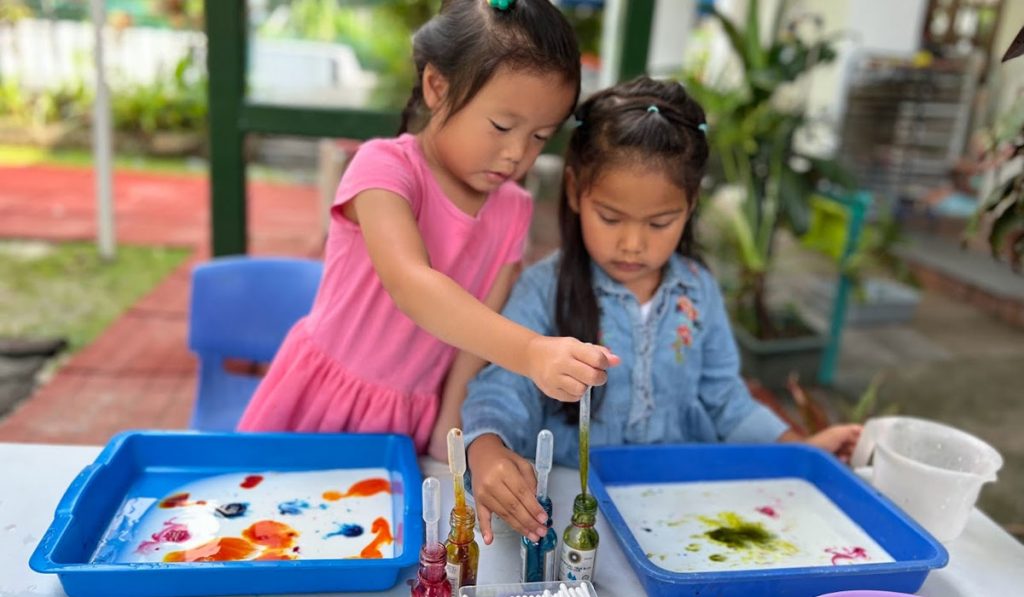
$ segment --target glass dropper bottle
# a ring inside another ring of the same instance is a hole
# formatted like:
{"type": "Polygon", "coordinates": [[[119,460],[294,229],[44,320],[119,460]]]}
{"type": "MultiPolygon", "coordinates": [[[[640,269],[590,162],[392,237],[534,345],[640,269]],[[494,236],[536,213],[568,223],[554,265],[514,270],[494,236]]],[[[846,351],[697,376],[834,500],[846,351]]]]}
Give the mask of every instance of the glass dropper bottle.
{"type": "Polygon", "coordinates": [[[416,583],[411,591],[412,597],[451,597],[452,593],[451,586],[446,573],[447,554],[445,548],[438,540],[438,524],[440,517],[440,483],[436,477],[428,477],[422,484],[423,518],[425,530],[425,542],[420,552],[420,563],[416,583]]]}
{"type": "Polygon", "coordinates": [[[522,571],[521,578],[523,582],[556,581],[556,555],[557,535],[552,528],[552,503],[548,495],[548,479],[552,467],[553,453],[553,434],[545,429],[538,433],[535,465],[537,476],[537,498],[547,515],[547,533],[537,542],[533,542],[527,537],[522,537],[521,551],[522,561],[522,571]]]}
{"type": "Polygon", "coordinates": [[[453,594],[457,595],[461,586],[475,586],[479,559],[479,547],[475,539],[474,529],[475,525],[475,516],[473,508],[466,504],[465,491],[463,480],[466,469],[466,458],[463,435],[460,429],[454,428],[448,433],[448,453],[449,465],[453,480],[455,503],[450,515],[450,530],[446,544],[447,556],[447,573],[453,594]]]}

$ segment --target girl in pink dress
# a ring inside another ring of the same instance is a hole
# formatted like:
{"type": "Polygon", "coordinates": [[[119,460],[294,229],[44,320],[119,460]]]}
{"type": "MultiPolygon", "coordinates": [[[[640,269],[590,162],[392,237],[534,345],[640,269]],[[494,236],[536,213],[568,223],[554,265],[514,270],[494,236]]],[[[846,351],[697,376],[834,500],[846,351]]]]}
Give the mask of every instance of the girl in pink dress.
{"type": "Polygon", "coordinates": [[[529,377],[548,396],[563,401],[578,400],[587,386],[605,383],[605,370],[619,361],[604,348],[569,338],[546,338],[499,315],[519,271],[532,212],[531,198],[514,182],[528,171],[546,142],[572,111],[579,94],[580,59],[572,27],[549,0],[446,0],[440,12],[414,37],[414,55],[419,79],[405,110],[400,137],[368,141],[355,155],[340,184],[331,214],[323,280],[310,315],[299,321],[289,333],[239,423],[240,431],[393,432],[411,435],[418,449],[444,459],[444,433],[457,424],[466,383],[488,361],[529,377]]]}

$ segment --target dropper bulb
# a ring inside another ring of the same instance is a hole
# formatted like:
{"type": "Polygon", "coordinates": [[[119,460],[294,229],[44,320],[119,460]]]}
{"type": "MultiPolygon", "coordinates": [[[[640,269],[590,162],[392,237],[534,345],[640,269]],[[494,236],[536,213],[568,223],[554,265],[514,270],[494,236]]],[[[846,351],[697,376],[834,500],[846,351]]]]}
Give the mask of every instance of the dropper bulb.
{"type": "Polygon", "coordinates": [[[466,472],[466,465],[464,443],[463,433],[459,428],[454,428],[449,431],[447,438],[448,444],[448,458],[450,470],[453,476],[461,477],[466,472]]]}

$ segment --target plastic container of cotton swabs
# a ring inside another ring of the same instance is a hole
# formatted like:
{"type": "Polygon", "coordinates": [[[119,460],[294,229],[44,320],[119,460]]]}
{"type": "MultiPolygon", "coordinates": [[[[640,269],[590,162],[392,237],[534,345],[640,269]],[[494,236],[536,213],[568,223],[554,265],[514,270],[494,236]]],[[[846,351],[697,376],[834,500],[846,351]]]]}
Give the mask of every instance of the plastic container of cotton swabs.
{"type": "Polygon", "coordinates": [[[599,597],[590,581],[553,581],[551,582],[516,583],[482,585],[461,588],[458,596],[465,597],[544,597],[547,590],[547,597],[573,597],[582,596],[599,597]],[[565,593],[560,592],[563,585],[566,589],[565,593]]]}

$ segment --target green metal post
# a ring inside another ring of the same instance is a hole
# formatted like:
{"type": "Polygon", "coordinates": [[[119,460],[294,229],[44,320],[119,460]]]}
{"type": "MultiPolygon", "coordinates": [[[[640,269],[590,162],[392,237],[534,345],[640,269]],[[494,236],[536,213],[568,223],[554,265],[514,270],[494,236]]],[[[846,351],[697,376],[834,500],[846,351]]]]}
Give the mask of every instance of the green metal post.
{"type": "Polygon", "coordinates": [[[246,167],[244,157],[244,143],[245,133],[240,126],[241,110],[244,102],[247,34],[246,0],[204,0],[207,46],[210,160],[211,248],[214,256],[245,253],[247,249],[246,167]]]}
{"type": "Polygon", "coordinates": [[[622,53],[617,80],[624,81],[646,73],[648,60],[650,41],[655,5],[655,0],[626,0],[625,20],[623,28],[624,36],[622,46],[622,53]]]}
{"type": "Polygon", "coordinates": [[[834,380],[840,349],[842,331],[844,327],[849,296],[853,281],[847,271],[847,266],[850,259],[857,251],[867,212],[871,202],[871,195],[863,190],[850,195],[831,199],[843,204],[849,210],[849,220],[843,253],[839,261],[840,274],[833,304],[828,343],[822,358],[818,374],[818,382],[823,385],[830,385],[834,380]]]}

